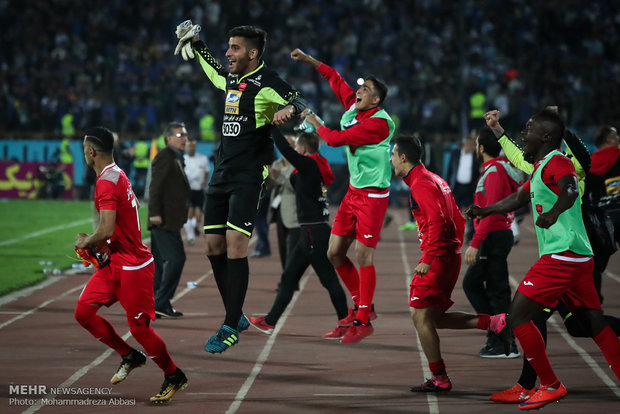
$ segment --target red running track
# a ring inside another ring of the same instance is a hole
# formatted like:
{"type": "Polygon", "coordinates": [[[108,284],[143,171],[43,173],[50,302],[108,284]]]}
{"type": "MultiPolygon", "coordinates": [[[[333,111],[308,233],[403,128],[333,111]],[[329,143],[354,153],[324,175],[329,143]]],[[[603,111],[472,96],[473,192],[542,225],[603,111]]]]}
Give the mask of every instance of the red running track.
{"type": "MultiPolygon", "coordinates": [[[[408,276],[420,257],[416,233],[397,231],[408,215],[405,210],[390,210],[395,219],[384,231],[376,253],[378,280],[375,301],[378,317],[374,324],[375,333],[359,344],[348,346],[322,339],[321,335],[335,327],[336,319],[327,294],[310,270],[302,280],[301,288],[270,337],[250,327],[237,345],[220,355],[207,354],[203,349],[206,338],[213,334],[223,320],[223,307],[203,253],[203,239],[187,249],[188,258],[174,305],[187,316],[177,320],[157,320],[153,325],[166,342],[173,357],[189,378],[189,387],[166,406],[152,407],[147,398],[159,390],[164,376],[153,362],[134,371],[123,383],[113,386],[108,383],[120,360],[81,328],[72,318],[75,303],[88,274],[56,277],[56,282],[14,301],[0,301],[0,412],[9,413],[153,413],[273,413],[517,413],[517,406],[496,404],[488,400],[488,396],[515,383],[521,368],[521,359],[483,359],[476,355],[486,339],[482,331],[440,331],[443,356],[453,383],[453,391],[439,395],[411,394],[409,385],[421,383],[429,373],[409,316],[408,299],[408,276]],[[55,395],[40,393],[40,388],[83,394],[55,395]],[[198,281],[197,288],[186,288],[187,281],[198,281]]],[[[559,319],[555,316],[549,322],[549,353],[556,372],[568,389],[568,397],[544,408],[546,413],[620,412],[620,386],[592,339],[568,337],[559,319]]],[[[262,315],[270,309],[281,270],[276,253],[268,258],[250,259],[250,284],[244,310],[248,315],[262,315]]],[[[521,240],[509,257],[510,272],[516,284],[538,257],[532,221],[527,218],[521,228],[521,240]]],[[[611,259],[603,284],[606,314],[620,315],[620,253],[611,259]]],[[[122,336],[128,332],[122,308],[118,304],[103,311],[122,336]]],[[[455,310],[472,311],[459,282],[453,295],[455,310]]],[[[275,234],[271,234],[272,252],[276,252],[275,234]]]]}

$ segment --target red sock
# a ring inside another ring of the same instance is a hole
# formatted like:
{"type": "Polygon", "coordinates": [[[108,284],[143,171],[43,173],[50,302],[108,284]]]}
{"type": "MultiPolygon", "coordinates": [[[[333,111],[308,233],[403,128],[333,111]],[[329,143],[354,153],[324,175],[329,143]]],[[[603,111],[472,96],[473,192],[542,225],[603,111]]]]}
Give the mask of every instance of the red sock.
{"type": "Polygon", "coordinates": [[[110,323],[104,318],[97,314],[98,307],[86,303],[78,302],[74,315],[76,320],[98,340],[115,350],[121,356],[129,353],[133,348],[121,338],[110,323]]]}
{"type": "Polygon", "coordinates": [[[429,362],[429,368],[431,372],[434,376],[446,375],[447,374],[445,365],[443,359],[433,362],[429,362]]]}
{"type": "Polygon", "coordinates": [[[360,278],[356,268],[349,258],[347,257],[345,262],[339,266],[334,268],[350,293],[352,297],[353,302],[358,305],[360,301],[360,278]]]}
{"type": "Polygon", "coordinates": [[[601,350],[609,366],[620,381],[620,341],[610,326],[606,326],[600,333],[593,337],[594,340],[601,350]]]}
{"type": "Polygon", "coordinates": [[[164,374],[169,375],[173,373],[177,370],[177,366],[169,355],[167,348],[163,340],[150,325],[150,320],[145,323],[130,325],[130,330],[135,339],[141,344],[146,352],[148,357],[154,361],[164,372],[164,374]]]}
{"type": "Polygon", "coordinates": [[[477,329],[484,330],[489,330],[490,320],[490,315],[484,314],[479,314],[478,316],[478,320],[477,329]]]}
{"type": "Polygon", "coordinates": [[[368,324],[369,320],[369,316],[376,286],[376,270],[373,264],[368,266],[360,267],[360,299],[356,316],[357,319],[364,324],[368,324]]]}
{"type": "Polygon", "coordinates": [[[538,375],[541,386],[554,386],[559,382],[551,366],[545,350],[545,343],[540,332],[536,327],[532,321],[530,321],[514,329],[514,336],[518,339],[527,359],[538,375]]]}

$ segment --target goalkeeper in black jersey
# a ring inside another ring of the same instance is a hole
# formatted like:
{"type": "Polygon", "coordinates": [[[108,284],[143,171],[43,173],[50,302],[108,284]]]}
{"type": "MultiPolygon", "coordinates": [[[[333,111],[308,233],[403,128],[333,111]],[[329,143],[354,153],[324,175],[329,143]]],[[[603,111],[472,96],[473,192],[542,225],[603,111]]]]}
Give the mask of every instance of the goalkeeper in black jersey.
{"type": "Polygon", "coordinates": [[[248,245],[256,216],[258,203],[273,152],[271,133],[272,125],[280,125],[302,111],[306,105],[299,93],[278,76],[276,72],[267,68],[262,59],[266,41],[266,31],[250,26],[234,27],[229,33],[229,45],[226,55],[228,62],[228,71],[214,59],[204,42],[199,39],[200,27],[187,21],[177,27],[177,35],[180,40],[175,53],[181,51],[185,60],[196,56],[205,73],[214,86],[226,93],[221,143],[216,156],[214,170],[206,194],[204,225],[207,246],[206,250],[226,311],[226,317],[219,331],[208,340],[205,349],[212,353],[221,353],[239,341],[238,334],[249,326],[249,320],[241,313],[247,289],[249,271],[247,257],[248,245]]]}

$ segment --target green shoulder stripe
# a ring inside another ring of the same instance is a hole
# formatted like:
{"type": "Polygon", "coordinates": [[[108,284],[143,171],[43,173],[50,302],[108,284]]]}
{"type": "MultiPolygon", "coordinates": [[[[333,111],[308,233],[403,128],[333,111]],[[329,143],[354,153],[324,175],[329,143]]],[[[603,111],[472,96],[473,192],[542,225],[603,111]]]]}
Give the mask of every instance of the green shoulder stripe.
{"type": "Polygon", "coordinates": [[[288,104],[288,101],[286,100],[271,87],[263,87],[256,96],[254,101],[256,118],[256,129],[264,125],[271,123],[274,115],[277,111],[279,106],[288,104]]]}

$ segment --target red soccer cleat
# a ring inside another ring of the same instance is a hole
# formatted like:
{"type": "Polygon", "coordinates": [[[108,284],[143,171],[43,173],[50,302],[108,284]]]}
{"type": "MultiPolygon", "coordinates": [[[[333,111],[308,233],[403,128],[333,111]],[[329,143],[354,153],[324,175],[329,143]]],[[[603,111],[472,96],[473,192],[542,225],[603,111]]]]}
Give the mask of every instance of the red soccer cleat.
{"type": "Polygon", "coordinates": [[[349,328],[349,326],[343,326],[339,324],[338,324],[336,328],[332,331],[321,336],[325,339],[341,339],[345,334],[349,328]]]}
{"type": "Polygon", "coordinates": [[[547,386],[540,386],[538,390],[527,400],[519,404],[519,409],[524,410],[539,409],[552,402],[557,401],[566,396],[567,392],[566,388],[560,382],[558,388],[552,389],[547,386]]]}
{"type": "Polygon", "coordinates": [[[275,326],[270,325],[265,322],[265,318],[266,317],[263,316],[259,317],[250,317],[248,318],[250,322],[255,328],[264,333],[269,335],[274,331],[275,327],[275,326]]]}
{"type": "Polygon", "coordinates": [[[521,403],[529,399],[535,392],[535,387],[529,390],[523,387],[517,383],[511,388],[494,394],[490,396],[490,400],[495,402],[506,403],[521,403]]]}
{"type": "Polygon", "coordinates": [[[374,328],[372,326],[370,322],[367,324],[362,324],[359,320],[355,319],[352,324],[344,335],[340,341],[343,344],[352,344],[357,343],[374,332],[374,328]]]}
{"type": "Polygon", "coordinates": [[[430,379],[429,379],[424,383],[419,386],[414,386],[410,387],[410,392],[443,392],[450,391],[452,387],[450,379],[447,375],[442,375],[439,377],[434,376],[430,379]]]}

